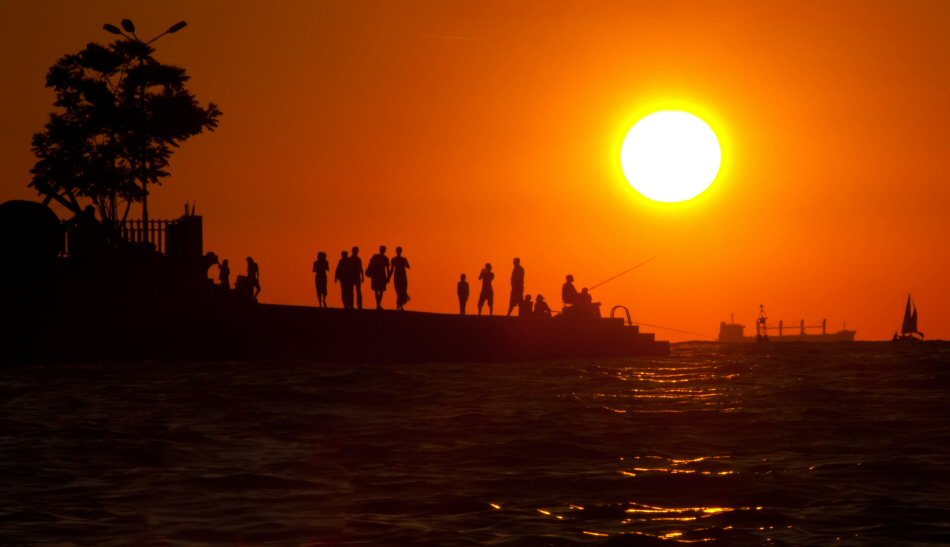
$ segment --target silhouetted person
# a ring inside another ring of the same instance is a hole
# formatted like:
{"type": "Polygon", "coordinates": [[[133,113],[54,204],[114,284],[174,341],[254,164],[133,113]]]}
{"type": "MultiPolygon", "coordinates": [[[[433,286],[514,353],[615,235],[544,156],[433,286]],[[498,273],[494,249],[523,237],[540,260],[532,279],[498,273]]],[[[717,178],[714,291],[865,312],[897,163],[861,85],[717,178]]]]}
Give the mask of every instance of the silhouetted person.
{"type": "Polygon", "coordinates": [[[335,269],[334,277],[336,282],[340,283],[342,302],[344,309],[353,309],[353,286],[352,277],[350,274],[350,261],[348,251],[341,251],[341,257],[335,269]]]}
{"type": "Polygon", "coordinates": [[[550,308],[543,296],[544,295],[538,294],[535,302],[534,311],[534,315],[540,317],[545,317],[550,318],[552,313],[550,308]]]}
{"type": "Polygon", "coordinates": [[[356,308],[361,310],[363,309],[362,296],[362,285],[365,279],[364,277],[362,261],[359,255],[359,246],[354,246],[351,251],[349,272],[355,293],[355,298],[356,308]]]}
{"type": "Polygon", "coordinates": [[[574,279],[573,275],[567,274],[565,283],[562,286],[562,300],[565,308],[573,306],[577,303],[578,293],[573,283],[574,279]]]}
{"type": "MultiPolygon", "coordinates": [[[[377,310],[382,310],[382,299],[391,275],[390,264],[389,258],[385,255],[386,251],[386,247],[382,245],[379,248],[379,252],[371,257],[365,272],[366,277],[370,277],[371,285],[375,297],[377,310]]],[[[354,253],[359,250],[354,248],[354,253]]]]}
{"type": "Polygon", "coordinates": [[[221,286],[226,289],[231,289],[230,277],[231,269],[230,271],[229,259],[225,259],[220,263],[219,268],[218,277],[220,285],[221,286]]]}
{"type": "Polygon", "coordinates": [[[313,264],[313,271],[315,275],[315,285],[318,301],[318,306],[324,308],[328,307],[326,299],[328,294],[328,274],[330,266],[325,252],[321,251],[317,254],[317,259],[313,264]]]}
{"type": "Polygon", "coordinates": [[[492,267],[490,263],[486,263],[485,267],[481,271],[478,278],[482,282],[481,289],[478,301],[478,315],[482,314],[483,304],[488,303],[489,315],[493,315],[493,291],[492,282],[495,276],[495,275],[492,271],[492,267]]]}
{"type": "Polygon", "coordinates": [[[601,317],[600,308],[600,302],[593,302],[592,297],[586,287],[584,287],[578,296],[576,305],[582,316],[601,317]]]}
{"type": "Polygon", "coordinates": [[[75,214],[73,218],[63,223],[68,231],[67,244],[67,250],[70,257],[77,258],[84,258],[100,254],[107,248],[107,238],[106,229],[96,219],[95,206],[87,205],[82,211],[75,214]]]}
{"type": "Polygon", "coordinates": [[[214,283],[209,278],[211,266],[218,266],[220,269],[220,264],[218,256],[213,252],[210,251],[205,253],[203,257],[203,264],[204,270],[202,271],[204,279],[210,281],[212,285],[214,283]]]}
{"type": "Polygon", "coordinates": [[[247,276],[250,284],[253,290],[253,298],[257,298],[261,291],[260,276],[260,271],[259,266],[252,257],[247,257],[247,276]]]}
{"type": "Polygon", "coordinates": [[[397,301],[397,310],[403,310],[405,305],[410,299],[408,292],[408,275],[407,271],[410,267],[408,260],[402,254],[403,250],[401,246],[397,246],[396,251],[396,255],[392,260],[392,267],[390,274],[396,291],[397,301]]]}
{"type": "Polygon", "coordinates": [[[533,305],[532,298],[530,294],[525,294],[521,302],[518,306],[518,313],[519,317],[528,317],[532,316],[533,312],[533,305]]]}
{"type": "Polygon", "coordinates": [[[460,315],[466,315],[466,306],[470,291],[469,284],[466,279],[466,274],[462,273],[460,277],[460,280],[457,284],[457,294],[459,302],[460,315]]]}
{"type": "Polygon", "coordinates": [[[513,268],[511,276],[511,291],[507,315],[510,316],[513,310],[518,306],[520,314],[520,306],[524,298],[524,281],[525,273],[524,269],[520,264],[520,258],[513,258],[513,268]]]}

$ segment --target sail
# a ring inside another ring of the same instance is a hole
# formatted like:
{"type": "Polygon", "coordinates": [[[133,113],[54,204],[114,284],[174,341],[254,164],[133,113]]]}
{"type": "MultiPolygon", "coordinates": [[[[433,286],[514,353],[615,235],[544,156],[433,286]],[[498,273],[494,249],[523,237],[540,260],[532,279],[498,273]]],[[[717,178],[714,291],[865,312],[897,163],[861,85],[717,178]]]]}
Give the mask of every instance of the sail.
{"type": "Polygon", "coordinates": [[[910,295],[908,295],[904,316],[901,329],[901,334],[908,334],[916,332],[917,328],[917,320],[916,310],[915,306],[912,313],[912,303],[910,295]]]}

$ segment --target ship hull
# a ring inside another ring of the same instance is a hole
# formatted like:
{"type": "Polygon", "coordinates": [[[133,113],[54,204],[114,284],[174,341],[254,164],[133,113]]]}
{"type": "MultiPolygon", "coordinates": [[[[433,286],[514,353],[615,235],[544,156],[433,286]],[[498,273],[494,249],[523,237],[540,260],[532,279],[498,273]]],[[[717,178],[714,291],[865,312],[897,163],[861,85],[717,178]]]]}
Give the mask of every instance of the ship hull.
{"type": "MultiPolygon", "coordinates": [[[[770,336],[766,342],[775,343],[800,342],[806,342],[810,343],[817,342],[823,343],[828,342],[853,342],[855,339],[856,331],[846,330],[821,335],[823,334],[817,334],[770,336]]],[[[757,342],[756,337],[752,336],[742,336],[741,339],[720,339],[719,341],[725,343],[753,343],[757,342]]]]}

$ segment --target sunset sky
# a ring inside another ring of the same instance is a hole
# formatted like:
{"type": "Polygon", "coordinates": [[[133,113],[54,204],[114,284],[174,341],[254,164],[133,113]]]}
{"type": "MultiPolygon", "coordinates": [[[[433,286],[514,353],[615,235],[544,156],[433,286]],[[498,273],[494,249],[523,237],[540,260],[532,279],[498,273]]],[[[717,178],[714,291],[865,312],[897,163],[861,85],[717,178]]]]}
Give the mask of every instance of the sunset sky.
{"type": "MultiPolygon", "coordinates": [[[[713,339],[731,312],[750,329],[761,302],[774,320],[854,328],[859,339],[882,339],[898,330],[907,293],[913,293],[927,338],[949,338],[950,186],[950,2],[645,2],[470,1],[102,2],[0,0],[0,199],[35,199],[30,182],[30,139],[47,121],[54,95],[43,85],[48,66],[91,41],[110,41],[101,24],[131,17],[145,38],[184,18],[189,27],[156,43],[158,60],[186,67],[200,102],[216,102],[223,112],[219,129],[187,141],[171,160],[171,175],[149,198],[152,218],[174,218],[193,200],[205,222],[205,247],[238,266],[250,254],[261,264],[264,303],[316,304],[311,268],[317,250],[327,251],[334,265],[340,251],[359,244],[365,263],[380,244],[403,246],[410,263],[409,310],[455,311],[455,283],[464,271],[473,283],[485,261],[496,266],[496,312],[505,310],[512,257],[519,256],[526,270],[526,292],[557,302],[564,274],[573,273],[579,287],[592,285],[659,253],[662,257],[594,291],[595,301],[629,306],[635,320],[696,333],[654,330],[662,340],[713,339]],[[620,169],[621,140],[638,118],[659,109],[685,109],[705,119],[720,136],[724,167],[710,190],[687,203],[652,203],[630,188],[620,169]]],[[[331,286],[329,302],[340,307],[339,286],[331,286]]],[[[384,305],[396,306],[392,290],[384,305]]]]}

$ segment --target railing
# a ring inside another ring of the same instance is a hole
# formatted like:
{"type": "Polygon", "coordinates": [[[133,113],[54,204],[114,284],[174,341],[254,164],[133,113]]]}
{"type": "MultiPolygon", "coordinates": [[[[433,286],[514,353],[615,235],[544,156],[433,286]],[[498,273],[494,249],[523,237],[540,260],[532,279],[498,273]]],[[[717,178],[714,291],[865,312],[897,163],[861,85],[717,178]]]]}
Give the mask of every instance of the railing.
{"type": "Polygon", "coordinates": [[[811,329],[812,330],[821,329],[821,335],[827,335],[827,320],[823,319],[821,325],[805,325],[805,321],[801,320],[798,326],[785,326],[783,320],[779,321],[778,326],[765,326],[761,327],[767,332],[769,330],[777,330],[779,336],[782,336],[784,331],[795,329],[799,331],[799,336],[804,336],[807,330],[811,329]]]}
{"type": "Polygon", "coordinates": [[[627,326],[633,326],[631,315],[628,308],[622,305],[615,305],[610,312],[610,318],[615,318],[615,313],[618,309],[624,311],[626,318],[627,326]]]}
{"type": "Polygon", "coordinates": [[[121,238],[129,242],[136,243],[148,243],[154,246],[155,250],[163,255],[166,251],[167,234],[169,225],[173,225],[178,221],[170,220],[149,220],[147,223],[141,220],[127,220],[119,224],[119,234],[121,238]]]}
{"type": "Polygon", "coordinates": [[[203,241],[202,218],[198,216],[186,216],[172,220],[150,220],[146,223],[141,220],[127,220],[117,224],[114,232],[110,226],[94,222],[70,226],[66,234],[66,251],[63,255],[73,257],[98,255],[115,249],[116,240],[142,245],[151,246],[158,254],[195,257],[203,255],[203,241]]]}

